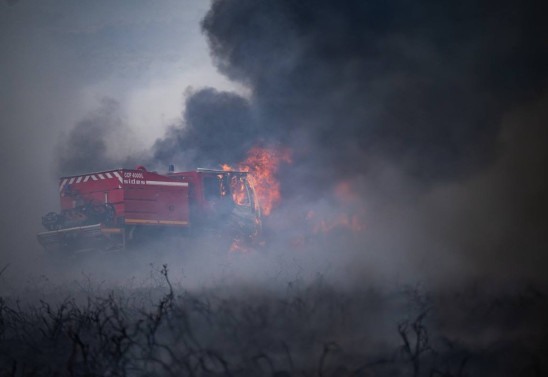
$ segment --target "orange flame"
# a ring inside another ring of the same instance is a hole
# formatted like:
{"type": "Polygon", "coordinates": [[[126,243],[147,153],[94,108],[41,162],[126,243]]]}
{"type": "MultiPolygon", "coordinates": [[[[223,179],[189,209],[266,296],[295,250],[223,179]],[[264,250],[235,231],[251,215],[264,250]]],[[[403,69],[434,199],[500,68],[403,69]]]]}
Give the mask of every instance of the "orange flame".
{"type": "Polygon", "coordinates": [[[230,183],[233,200],[237,205],[249,205],[249,198],[247,194],[247,190],[246,188],[245,181],[242,177],[234,176],[231,179],[230,183]]]}
{"type": "MultiPolygon", "coordinates": [[[[253,147],[248,153],[246,160],[238,164],[238,170],[243,171],[250,172],[249,178],[250,182],[253,186],[262,210],[263,215],[268,216],[276,205],[281,201],[280,184],[276,175],[282,163],[291,163],[291,153],[289,149],[285,148],[280,148],[276,149],[270,148],[253,147]]],[[[238,194],[238,190],[233,190],[234,201],[242,200],[238,194]]],[[[231,166],[225,164],[221,165],[223,170],[233,170],[231,166]]]]}

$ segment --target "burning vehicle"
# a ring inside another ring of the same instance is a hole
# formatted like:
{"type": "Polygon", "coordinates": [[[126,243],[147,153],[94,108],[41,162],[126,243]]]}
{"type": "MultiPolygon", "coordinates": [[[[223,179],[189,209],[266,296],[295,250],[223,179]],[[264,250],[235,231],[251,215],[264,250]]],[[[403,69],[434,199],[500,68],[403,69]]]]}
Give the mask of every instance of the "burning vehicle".
{"type": "Polygon", "coordinates": [[[132,169],[116,169],[59,178],[60,212],[51,212],[42,217],[42,223],[47,231],[37,234],[38,241],[46,251],[74,252],[95,249],[115,250],[124,248],[134,242],[154,236],[166,236],[170,235],[187,236],[206,233],[229,237],[240,242],[254,241],[261,233],[261,207],[247,171],[199,169],[194,171],[176,172],[171,164],[168,173],[162,174],[148,170],[142,166],[132,169]]]}

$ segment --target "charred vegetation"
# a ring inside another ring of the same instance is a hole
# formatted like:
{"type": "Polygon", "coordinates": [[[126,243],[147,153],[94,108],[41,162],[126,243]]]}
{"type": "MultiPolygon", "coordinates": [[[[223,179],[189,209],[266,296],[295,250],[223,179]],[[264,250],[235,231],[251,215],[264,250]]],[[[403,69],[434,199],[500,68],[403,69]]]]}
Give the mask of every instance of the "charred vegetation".
{"type": "Polygon", "coordinates": [[[272,293],[219,289],[205,289],[193,292],[170,280],[168,269],[165,265],[154,274],[158,285],[117,290],[98,287],[88,292],[66,290],[64,299],[49,303],[45,299],[25,300],[16,295],[0,297],[0,374],[7,376],[322,376],[490,376],[513,375],[540,376],[547,372],[543,357],[548,351],[548,332],[544,319],[548,313],[548,301],[544,292],[523,286],[510,293],[491,292],[472,286],[452,292],[427,292],[416,287],[406,287],[392,293],[365,287],[351,292],[334,289],[319,278],[309,285],[298,279],[288,283],[284,292],[272,293]]]}

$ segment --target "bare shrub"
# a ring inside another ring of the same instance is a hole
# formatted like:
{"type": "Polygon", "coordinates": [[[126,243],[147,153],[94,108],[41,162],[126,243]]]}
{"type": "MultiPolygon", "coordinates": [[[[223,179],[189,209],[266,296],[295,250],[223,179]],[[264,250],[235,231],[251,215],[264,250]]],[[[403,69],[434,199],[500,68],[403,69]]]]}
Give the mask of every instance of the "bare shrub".
{"type": "Polygon", "coordinates": [[[431,376],[460,377],[470,375],[494,376],[503,374],[540,376],[547,371],[542,356],[547,354],[547,329],[542,320],[548,313],[547,297],[542,294],[520,293],[515,295],[501,294],[440,293],[428,295],[416,288],[390,293],[367,289],[348,292],[338,291],[319,280],[309,286],[299,281],[290,282],[283,294],[245,293],[220,294],[214,289],[190,292],[170,282],[168,269],[165,264],[159,272],[159,287],[114,291],[98,290],[84,300],[70,296],[53,304],[43,300],[33,304],[24,304],[15,297],[0,297],[0,375],[15,376],[315,376],[323,377],[366,376],[431,376]],[[466,332],[469,328],[485,330],[484,339],[472,339],[466,332]]]}

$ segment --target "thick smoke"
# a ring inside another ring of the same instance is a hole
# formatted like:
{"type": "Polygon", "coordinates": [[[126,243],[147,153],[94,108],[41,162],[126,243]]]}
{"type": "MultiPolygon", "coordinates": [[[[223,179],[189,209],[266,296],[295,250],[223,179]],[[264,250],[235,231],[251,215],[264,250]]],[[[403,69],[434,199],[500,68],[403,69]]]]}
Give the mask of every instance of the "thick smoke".
{"type": "Polygon", "coordinates": [[[496,152],[496,140],[503,114],[509,109],[537,95],[545,86],[548,61],[545,46],[547,29],[540,20],[541,2],[528,2],[516,7],[514,2],[468,1],[441,5],[430,1],[415,2],[401,1],[382,3],[371,1],[351,1],[342,6],[331,1],[229,1],[215,1],[202,24],[210,42],[213,57],[221,71],[251,88],[253,102],[260,119],[261,133],[290,144],[299,152],[300,162],[321,167],[326,173],[350,176],[368,171],[373,156],[395,162],[406,172],[427,181],[464,176],[481,168],[493,160],[496,152]]]}
{"type": "MultiPolygon", "coordinates": [[[[253,145],[290,147],[293,164],[280,171],[284,203],[265,223],[268,242],[285,249],[304,243],[310,249],[317,248],[316,259],[331,267],[340,263],[346,277],[373,274],[410,275],[434,274],[444,279],[466,273],[478,274],[491,273],[541,276],[545,238],[547,202],[542,197],[547,188],[544,168],[548,159],[542,148],[548,140],[544,130],[548,63],[548,28],[541,18],[545,7],[541,1],[527,1],[518,5],[510,1],[464,1],[441,4],[432,1],[406,2],[351,1],[341,5],[331,1],[297,1],[215,0],[202,24],[216,66],[228,77],[247,86],[250,94],[245,97],[208,88],[188,92],[182,122],[172,126],[164,137],[155,142],[146,165],[163,167],[173,162],[182,170],[240,162],[253,145]],[[356,216],[364,221],[362,237],[343,233],[322,238],[316,235],[343,212],[349,225],[356,216]],[[339,195],[341,187],[350,187],[348,195],[339,195]],[[347,249],[350,255],[337,253],[347,249]]],[[[107,104],[97,118],[84,121],[71,134],[76,153],[67,150],[60,166],[67,171],[113,166],[105,150],[105,137],[118,122],[113,106],[107,104]],[[85,166],[92,160],[97,166],[85,166]]]]}
{"type": "Polygon", "coordinates": [[[244,158],[247,151],[257,141],[258,130],[252,116],[249,101],[233,93],[221,92],[209,88],[200,90],[190,95],[186,103],[186,110],[184,114],[184,128],[180,126],[172,126],[163,139],[157,141],[154,146],[154,162],[162,162],[164,166],[171,162],[181,163],[191,169],[197,166],[213,167],[217,168],[220,162],[238,161],[244,158]]]}
{"type": "Polygon", "coordinates": [[[191,161],[236,162],[251,143],[281,144],[293,149],[293,164],[280,175],[286,206],[271,218],[270,225],[282,232],[289,244],[311,230],[306,218],[311,210],[325,218],[343,210],[366,211],[367,237],[348,242],[347,237],[330,237],[328,249],[353,249],[356,275],[364,275],[363,265],[397,275],[417,268],[418,275],[426,272],[440,275],[468,273],[481,274],[496,269],[500,274],[537,272],[545,240],[540,231],[547,222],[534,213],[545,211],[546,203],[539,198],[547,183],[541,167],[546,160],[545,153],[523,153],[530,145],[520,135],[546,142],[543,107],[548,69],[548,55],[545,46],[548,30],[541,18],[543,2],[529,1],[518,5],[510,1],[469,1],[441,4],[432,1],[410,2],[349,1],[344,6],[330,1],[290,1],[216,0],[203,22],[213,58],[221,72],[250,88],[248,99],[208,89],[194,93],[188,99],[183,127],[176,127],[155,145],[154,155],[164,161],[183,156],[191,161]],[[349,182],[361,200],[342,204],[333,193],[341,182],[349,182]]]}
{"type": "MultiPolygon", "coordinates": [[[[297,175],[291,179],[314,178],[321,181],[327,176],[352,177],[374,171],[379,160],[395,165],[406,174],[425,183],[464,178],[487,167],[495,160],[500,149],[497,144],[503,116],[540,96],[546,85],[548,58],[545,46],[547,28],[541,19],[543,2],[530,1],[517,6],[511,1],[467,1],[441,5],[428,1],[417,2],[399,1],[383,4],[371,1],[351,1],[342,6],[330,1],[224,1],[214,1],[202,25],[209,42],[213,60],[222,73],[250,88],[249,98],[208,88],[188,93],[182,124],[173,126],[153,147],[154,160],[165,163],[177,160],[190,164],[215,164],[240,161],[250,146],[259,143],[274,143],[292,147],[297,175]]],[[[113,118],[116,105],[105,103],[97,119],[85,119],[70,136],[72,149],[62,153],[61,167],[70,170],[91,155],[104,156],[106,134],[121,121],[113,118]]]]}

